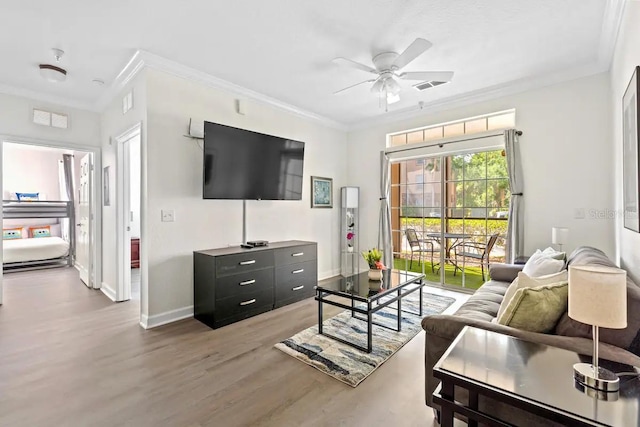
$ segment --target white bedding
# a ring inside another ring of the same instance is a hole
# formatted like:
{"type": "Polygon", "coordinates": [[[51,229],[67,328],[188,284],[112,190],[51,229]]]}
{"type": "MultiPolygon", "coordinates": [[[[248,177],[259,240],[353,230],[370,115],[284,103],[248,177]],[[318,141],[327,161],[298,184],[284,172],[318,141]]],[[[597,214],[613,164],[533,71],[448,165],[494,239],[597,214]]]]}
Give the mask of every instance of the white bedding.
{"type": "Polygon", "coordinates": [[[66,256],[69,251],[69,243],[59,237],[43,237],[41,238],[35,238],[8,240],[3,240],[3,263],[9,263],[46,260],[66,256]]]}

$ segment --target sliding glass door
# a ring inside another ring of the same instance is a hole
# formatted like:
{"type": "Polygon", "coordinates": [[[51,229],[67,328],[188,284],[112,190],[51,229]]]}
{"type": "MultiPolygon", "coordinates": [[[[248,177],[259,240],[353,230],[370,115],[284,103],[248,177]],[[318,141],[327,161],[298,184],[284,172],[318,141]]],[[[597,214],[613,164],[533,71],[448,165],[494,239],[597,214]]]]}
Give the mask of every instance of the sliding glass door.
{"type": "Polygon", "coordinates": [[[427,157],[402,161],[392,164],[391,188],[392,234],[395,268],[424,272],[429,281],[445,285],[476,289],[488,278],[488,266],[492,262],[503,261],[509,200],[509,190],[505,157],[502,150],[446,156],[427,157]]]}

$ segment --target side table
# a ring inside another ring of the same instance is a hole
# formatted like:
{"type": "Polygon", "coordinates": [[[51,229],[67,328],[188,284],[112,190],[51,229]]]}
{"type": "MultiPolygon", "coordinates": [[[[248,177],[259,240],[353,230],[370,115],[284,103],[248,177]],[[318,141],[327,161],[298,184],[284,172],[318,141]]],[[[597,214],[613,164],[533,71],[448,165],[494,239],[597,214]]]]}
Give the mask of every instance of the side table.
{"type": "Polygon", "coordinates": [[[640,426],[640,370],[632,366],[601,360],[601,365],[617,373],[626,373],[621,378],[620,391],[614,394],[598,392],[593,389],[581,387],[573,380],[573,363],[591,361],[590,356],[585,357],[571,351],[527,341],[494,332],[466,326],[433,369],[434,376],[442,381],[432,398],[441,408],[441,426],[446,427],[453,426],[454,413],[466,417],[470,426],[477,426],[479,422],[491,425],[506,426],[511,424],[483,411],[479,404],[479,397],[485,397],[514,408],[514,415],[526,412],[556,423],[569,426],[640,426]],[[455,387],[466,389],[469,395],[468,403],[464,404],[455,399],[455,387]]]}

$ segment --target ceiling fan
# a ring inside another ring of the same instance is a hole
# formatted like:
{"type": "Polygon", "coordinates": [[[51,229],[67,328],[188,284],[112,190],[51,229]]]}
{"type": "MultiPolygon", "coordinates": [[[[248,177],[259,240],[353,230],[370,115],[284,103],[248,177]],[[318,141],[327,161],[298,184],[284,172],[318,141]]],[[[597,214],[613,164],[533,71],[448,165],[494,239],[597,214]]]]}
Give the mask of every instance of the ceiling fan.
{"type": "Polygon", "coordinates": [[[433,43],[421,38],[417,38],[400,54],[393,52],[383,52],[372,58],[373,67],[341,57],[335,58],[332,62],[337,65],[360,70],[376,76],[334,92],[336,94],[366,83],[372,83],[371,92],[384,96],[386,105],[399,101],[401,88],[397,80],[414,80],[443,83],[449,82],[455,74],[451,71],[425,71],[401,72],[402,69],[431,47],[433,43]]]}

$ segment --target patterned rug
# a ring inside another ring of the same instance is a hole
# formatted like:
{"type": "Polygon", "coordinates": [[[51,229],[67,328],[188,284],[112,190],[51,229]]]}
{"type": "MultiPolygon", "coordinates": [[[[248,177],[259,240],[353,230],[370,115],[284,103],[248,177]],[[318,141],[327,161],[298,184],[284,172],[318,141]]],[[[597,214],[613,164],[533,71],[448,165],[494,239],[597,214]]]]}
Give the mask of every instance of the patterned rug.
{"type": "MultiPolygon", "coordinates": [[[[274,346],[276,348],[317,369],[345,383],[355,387],[421,331],[422,317],[403,312],[401,333],[373,325],[373,352],[366,353],[319,334],[317,325],[304,330],[274,346]]],[[[350,311],[345,311],[323,322],[323,328],[325,332],[365,347],[367,342],[367,322],[352,318],[350,311]]],[[[454,298],[427,293],[423,291],[423,316],[441,313],[454,302],[454,298]]],[[[375,322],[382,323],[391,327],[397,327],[397,311],[387,307],[377,312],[373,317],[375,322]]],[[[419,308],[419,294],[415,292],[402,299],[402,309],[417,312],[419,308]]]]}

